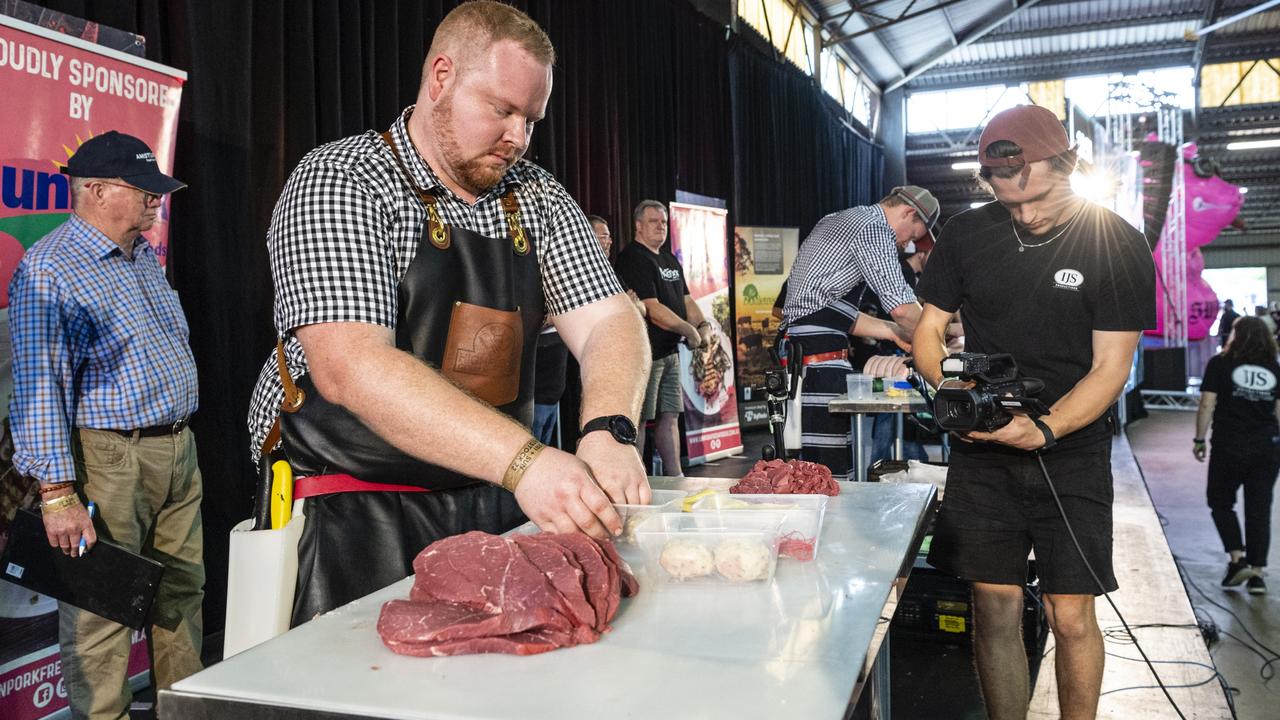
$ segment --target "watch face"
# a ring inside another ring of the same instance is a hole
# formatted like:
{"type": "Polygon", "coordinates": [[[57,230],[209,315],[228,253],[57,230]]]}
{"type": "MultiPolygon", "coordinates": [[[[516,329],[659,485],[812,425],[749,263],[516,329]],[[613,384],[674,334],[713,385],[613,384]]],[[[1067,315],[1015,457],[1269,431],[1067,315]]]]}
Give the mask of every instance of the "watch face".
{"type": "Polygon", "coordinates": [[[635,444],[637,437],[637,433],[635,425],[627,417],[619,415],[609,419],[609,428],[611,433],[618,441],[630,444],[635,444]]]}

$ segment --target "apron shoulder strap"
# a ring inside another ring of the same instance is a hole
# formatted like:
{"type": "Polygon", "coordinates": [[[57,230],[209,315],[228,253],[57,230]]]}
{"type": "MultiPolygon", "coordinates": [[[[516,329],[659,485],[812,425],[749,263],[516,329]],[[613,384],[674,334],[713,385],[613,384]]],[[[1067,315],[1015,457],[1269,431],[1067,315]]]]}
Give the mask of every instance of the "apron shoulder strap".
{"type": "MultiPolygon", "coordinates": [[[[296,386],[288,369],[283,340],[278,340],[276,347],[276,359],[278,372],[281,379],[284,395],[280,408],[284,412],[297,412],[302,406],[306,397],[305,392],[296,386]]],[[[281,432],[278,414],[264,440],[261,450],[261,456],[265,459],[273,448],[279,443],[281,432]]]]}
{"type": "Polygon", "coordinates": [[[517,255],[527,255],[530,249],[530,245],[526,234],[521,224],[519,204],[513,187],[501,196],[501,203],[508,226],[509,233],[513,243],[513,248],[517,255]]]}
{"type": "Polygon", "coordinates": [[[451,243],[448,228],[441,220],[437,208],[437,199],[434,194],[418,186],[404,162],[393,138],[390,131],[384,131],[379,135],[390,150],[396,165],[406,182],[425,207],[428,215],[427,230],[427,236],[432,244],[439,249],[447,249],[451,243]]]}

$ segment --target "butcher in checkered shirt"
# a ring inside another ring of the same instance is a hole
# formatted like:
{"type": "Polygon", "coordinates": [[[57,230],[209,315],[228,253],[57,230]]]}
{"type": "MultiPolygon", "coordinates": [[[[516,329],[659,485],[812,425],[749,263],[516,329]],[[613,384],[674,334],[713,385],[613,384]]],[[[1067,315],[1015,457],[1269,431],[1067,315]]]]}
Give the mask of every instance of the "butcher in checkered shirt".
{"type": "Polygon", "coordinates": [[[275,320],[288,377],[282,379],[275,352],[264,365],[252,399],[249,420],[254,455],[284,452],[296,474],[316,477],[296,484],[306,500],[294,624],[404,578],[416,553],[437,538],[470,530],[504,532],[528,517],[545,530],[605,537],[623,529],[611,502],[648,503],[650,490],[634,444],[634,426],[650,364],[644,324],[618,284],[584,214],[551,174],[522,158],[551,93],[554,51],[545,33],[526,15],[501,3],[479,1],[460,5],[439,24],[426,60],[418,100],[383,134],[369,132],[325,145],[308,154],[291,175],[275,208],[268,236],[275,295],[275,320]],[[581,366],[583,436],[574,454],[540,446],[532,437],[532,356],[545,312],[581,366]],[[279,416],[283,448],[271,428],[279,416]],[[295,380],[306,396],[291,392],[295,380]]]}

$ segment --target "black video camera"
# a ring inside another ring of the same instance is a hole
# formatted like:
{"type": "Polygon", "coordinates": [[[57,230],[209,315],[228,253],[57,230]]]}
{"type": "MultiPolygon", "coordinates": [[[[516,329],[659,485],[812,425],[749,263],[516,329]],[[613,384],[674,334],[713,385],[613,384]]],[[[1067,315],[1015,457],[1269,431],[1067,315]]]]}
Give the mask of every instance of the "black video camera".
{"type": "Polygon", "coordinates": [[[1038,379],[1020,378],[1016,363],[1010,354],[959,353],[948,356],[942,363],[942,376],[973,382],[972,388],[940,387],[934,396],[934,413],[937,426],[948,431],[978,431],[991,432],[1009,423],[1013,418],[1013,410],[1020,409],[1034,416],[1049,415],[1049,409],[1035,396],[1043,390],[1044,383],[1038,379]]]}

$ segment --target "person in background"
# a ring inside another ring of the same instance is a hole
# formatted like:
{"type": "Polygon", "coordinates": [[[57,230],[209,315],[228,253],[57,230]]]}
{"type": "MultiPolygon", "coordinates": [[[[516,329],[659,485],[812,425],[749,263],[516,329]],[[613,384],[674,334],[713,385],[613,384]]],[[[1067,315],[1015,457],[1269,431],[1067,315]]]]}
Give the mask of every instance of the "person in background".
{"type": "Polygon", "coordinates": [[[545,445],[551,445],[555,439],[557,447],[563,447],[563,438],[556,433],[559,416],[559,404],[565,389],[568,353],[568,349],[553,324],[548,321],[537,337],[534,383],[534,421],[531,429],[533,437],[545,445]]]}
{"type": "MultiPolygon", "coordinates": [[[[597,239],[600,243],[606,257],[612,257],[610,251],[613,245],[612,235],[607,220],[598,215],[587,215],[597,239]]],[[[647,317],[647,308],[640,300],[633,289],[625,288],[628,298],[642,318],[647,317]]],[[[623,282],[620,277],[619,282],[623,282]]]]}
{"type": "Polygon", "coordinates": [[[1261,305],[1256,305],[1254,311],[1256,317],[1261,318],[1271,335],[1275,336],[1277,332],[1277,323],[1268,310],[1267,306],[1261,305]]]}
{"type": "Polygon", "coordinates": [[[645,434],[644,423],[656,419],[654,442],[661,461],[664,476],[681,476],[681,445],[677,423],[683,407],[677,346],[681,339],[695,352],[705,348],[711,337],[711,325],[690,295],[680,263],[664,246],[668,235],[668,219],[666,207],[655,200],[644,200],[637,205],[633,214],[635,238],[618,256],[617,271],[624,284],[635,292],[647,310],[649,340],[653,361],[642,409],[637,447],[644,449],[645,434]]]}
{"type": "Polygon", "coordinates": [[[1222,305],[1222,311],[1218,323],[1219,348],[1225,348],[1234,323],[1241,315],[1234,310],[1234,305],[1232,299],[1226,299],[1222,305]]]}
{"type": "Polygon", "coordinates": [[[850,336],[889,340],[906,349],[922,310],[902,270],[898,252],[913,242],[931,236],[941,208],[931,192],[917,186],[901,186],[873,205],[856,207],[833,213],[820,220],[801,246],[790,273],[783,317],[787,342],[800,345],[805,367],[801,395],[802,459],[826,465],[838,480],[848,479],[851,473],[850,429],[847,417],[828,413],[827,402],[847,390],[847,375],[852,372],[850,336]],[[861,311],[857,305],[864,282],[887,312],[882,320],[861,311]]]}
{"type": "MultiPolygon", "coordinates": [[[[99,536],[164,564],[164,572],[148,618],[154,685],[161,690],[201,669],[202,607],[205,580],[201,507],[202,485],[194,437],[187,424],[198,403],[197,371],[188,342],[189,328],[179,300],[144,233],[155,225],[164,196],[186,185],[162,173],[150,148],[140,139],[111,130],[84,142],[62,170],[71,177],[71,217],[34,245],[23,258],[10,284],[10,315],[15,389],[10,407],[16,471],[39,480],[43,521],[50,545],[75,558],[82,540],[90,553],[99,536]],[[96,527],[82,500],[97,505],[96,527]]],[[[127,719],[132,698],[127,672],[131,629],[66,603],[58,603],[61,668],[74,718],[127,719]]]]}
{"type": "MultiPolygon", "coordinates": [[[[554,325],[548,322],[538,336],[534,386],[535,404],[534,424],[532,428],[534,437],[544,444],[551,444],[559,418],[559,404],[565,390],[568,351],[554,325]]],[[[610,256],[612,241],[611,233],[606,220],[599,215],[588,215],[587,218],[606,258],[610,256]]],[[[628,290],[628,295],[643,316],[643,305],[635,301],[634,293],[628,290]]],[[[563,448],[563,437],[556,445],[563,448]]]]}
{"type": "Polygon", "coordinates": [[[1204,372],[1193,447],[1194,458],[1203,463],[1206,455],[1206,434],[1212,422],[1212,451],[1209,457],[1207,499],[1214,524],[1230,558],[1221,585],[1229,588],[1245,582],[1251,594],[1264,594],[1267,589],[1262,575],[1267,562],[1270,539],[1270,519],[1274,487],[1280,467],[1280,368],[1277,364],[1277,344],[1261,317],[1237,319],[1222,352],[1209,360],[1204,372]],[[1244,487],[1244,538],[1234,506],[1237,492],[1244,487]]]}

